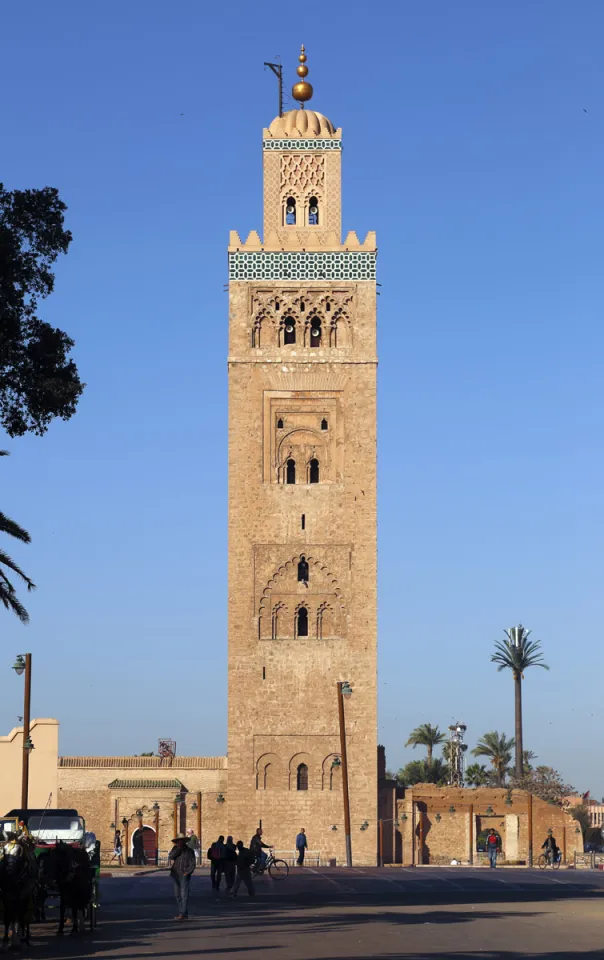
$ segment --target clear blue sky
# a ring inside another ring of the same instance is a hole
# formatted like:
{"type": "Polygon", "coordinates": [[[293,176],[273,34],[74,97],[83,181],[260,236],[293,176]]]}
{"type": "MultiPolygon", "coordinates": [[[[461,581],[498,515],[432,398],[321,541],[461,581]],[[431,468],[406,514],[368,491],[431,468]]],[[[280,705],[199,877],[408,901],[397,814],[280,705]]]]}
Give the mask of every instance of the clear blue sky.
{"type": "MultiPolygon", "coordinates": [[[[291,85],[299,43],[308,51],[315,107],[344,129],[344,229],[377,229],[379,260],[379,637],[381,738],[392,768],[420,753],[402,750],[409,730],[425,720],[445,726],[459,716],[467,722],[470,743],[490,728],[513,733],[513,682],[489,663],[493,641],[520,619],[542,641],[551,672],[533,670],[525,677],[525,745],[579,787],[602,795],[604,8],[598,0],[306,3],[299,10],[274,2],[9,0],[3,5],[1,176],[8,187],[58,187],[68,206],[74,241],[42,316],[70,332],[86,389],[76,416],[44,437],[1,442],[13,455],[3,463],[2,509],[29,527],[32,546],[13,550],[38,585],[28,628],[2,613],[5,671],[20,650],[35,654],[33,714],[60,718],[62,753],[132,753],[153,749],[160,735],[177,739],[178,751],[220,755],[226,748],[227,295],[224,293],[228,229],[262,228],[261,129],[276,115],[275,81],[262,62],[280,53],[291,85]]],[[[0,703],[0,731],[7,732],[21,711],[21,682],[5,672],[0,703]]]]}

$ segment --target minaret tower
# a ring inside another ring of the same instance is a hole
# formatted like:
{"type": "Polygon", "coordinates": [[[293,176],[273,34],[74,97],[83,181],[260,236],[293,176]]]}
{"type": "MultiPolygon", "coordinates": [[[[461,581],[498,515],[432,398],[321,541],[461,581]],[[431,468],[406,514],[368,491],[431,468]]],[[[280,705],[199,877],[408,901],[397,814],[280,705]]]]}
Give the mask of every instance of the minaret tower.
{"type": "Polygon", "coordinates": [[[354,231],[341,240],[341,133],[326,116],[304,107],[313,95],[303,46],[292,93],[300,106],[275,118],[263,134],[264,198],[264,240],[253,230],[244,242],[232,231],[229,248],[229,635],[228,830],[246,843],[260,822],[267,840],[281,850],[291,850],[300,827],[307,828],[310,849],[345,860],[337,681],[349,681],[354,692],[345,705],[354,863],[375,863],[377,838],[376,597],[376,234],[372,233],[361,243],[354,231]]]}

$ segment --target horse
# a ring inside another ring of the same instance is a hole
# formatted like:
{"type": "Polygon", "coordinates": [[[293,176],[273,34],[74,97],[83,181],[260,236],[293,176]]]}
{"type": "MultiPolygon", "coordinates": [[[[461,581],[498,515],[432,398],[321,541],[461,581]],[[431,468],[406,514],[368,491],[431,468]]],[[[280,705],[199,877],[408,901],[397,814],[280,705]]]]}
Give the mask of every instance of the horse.
{"type": "Polygon", "coordinates": [[[92,897],[92,883],[94,872],[86,850],[59,841],[55,848],[40,857],[42,914],[46,888],[56,888],[60,897],[60,914],[58,936],[63,936],[66,910],[70,910],[73,922],[72,935],[79,932],[79,913],[85,916],[92,897]]]}
{"type": "Polygon", "coordinates": [[[29,928],[33,898],[37,883],[37,864],[32,842],[24,837],[17,839],[13,833],[4,849],[4,854],[0,862],[0,889],[4,920],[3,948],[7,948],[10,929],[18,939],[17,949],[23,940],[26,945],[30,946],[30,932],[29,928]]]}

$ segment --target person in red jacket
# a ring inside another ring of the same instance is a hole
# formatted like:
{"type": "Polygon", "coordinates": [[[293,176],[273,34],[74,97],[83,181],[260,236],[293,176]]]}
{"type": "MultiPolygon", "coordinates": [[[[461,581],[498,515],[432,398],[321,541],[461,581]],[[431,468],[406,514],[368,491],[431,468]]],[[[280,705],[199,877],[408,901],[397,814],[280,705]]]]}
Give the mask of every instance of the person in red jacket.
{"type": "Polygon", "coordinates": [[[487,837],[487,850],[489,857],[491,869],[496,867],[497,855],[499,851],[499,838],[494,829],[491,829],[487,837]]]}

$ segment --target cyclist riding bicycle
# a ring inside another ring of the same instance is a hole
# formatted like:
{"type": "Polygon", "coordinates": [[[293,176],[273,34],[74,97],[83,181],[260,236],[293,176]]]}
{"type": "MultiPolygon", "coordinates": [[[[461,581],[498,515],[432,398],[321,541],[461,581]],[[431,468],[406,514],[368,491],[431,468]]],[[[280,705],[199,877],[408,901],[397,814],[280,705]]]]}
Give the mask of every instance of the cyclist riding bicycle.
{"type": "Polygon", "coordinates": [[[558,858],[558,849],[555,838],[551,830],[549,830],[546,840],[542,845],[542,849],[545,850],[545,854],[552,864],[556,862],[558,858]]]}
{"type": "Polygon", "coordinates": [[[262,828],[258,827],[250,843],[249,848],[255,859],[254,866],[254,871],[263,870],[266,864],[268,857],[263,851],[265,849],[270,849],[270,844],[265,844],[262,840],[262,828]]]}

